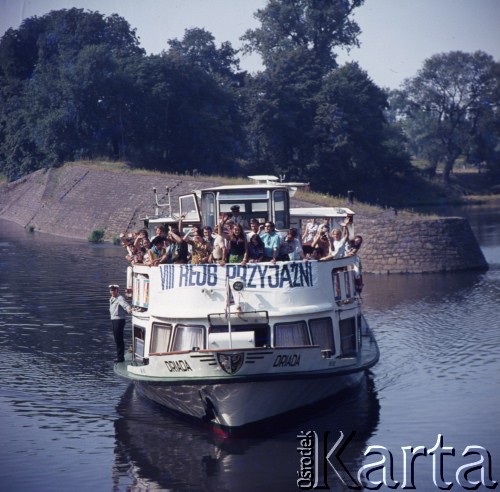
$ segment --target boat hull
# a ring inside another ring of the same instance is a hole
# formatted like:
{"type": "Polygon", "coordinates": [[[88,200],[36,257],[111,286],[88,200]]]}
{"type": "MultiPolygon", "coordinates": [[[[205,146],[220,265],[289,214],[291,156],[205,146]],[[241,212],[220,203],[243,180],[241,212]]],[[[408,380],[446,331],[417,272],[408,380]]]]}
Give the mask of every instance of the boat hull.
{"type": "Polygon", "coordinates": [[[211,422],[223,428],[232,429],[252,424],[317,403],[358,385],[362,380],[367,370],[378,362],[379,349],[368,326],[363,333],[359,351],[355,356],[339,358],[323,357],[319,347],[283,347],[279,348],[211,351],[205,350],[183,353],[159,355],[151,358],[147,366],[134,366],[133,360],[115,364],[115,372],[134,383],[139,394],[175,412],[211,422]],[[241,363],[230,368],[222,360],[233,357],[241,363]]]}
{"type": "Polygon", "coordinates": [[[367,369],[377,361],[373,359],[371,363],[348,370],[327,372],[294,374],[266,377],[223,378],[216,381],[186,379],[175,381],[160,378],[134,379],[126,372],[127,362],[115,365],[115,371],[120,375],[133,381],[139,394],[175,412],[212,422],[224,428],[236,428],[251,424],[316,403],[333,396],[347,389],[357,386],[363,378],[367,369]]]}
{"type": "Polygon", "coordinates": [[[245,382],[229,384],[171,385],[152,382],[135,381],[135,385],[140,394],[171,410],[197,418],[211,420],[221,427],[234,428],[253,423],[313,404],[359,384],[365,372],[357,372],[331,378],[306,378],[286,380],[245,382]]]}

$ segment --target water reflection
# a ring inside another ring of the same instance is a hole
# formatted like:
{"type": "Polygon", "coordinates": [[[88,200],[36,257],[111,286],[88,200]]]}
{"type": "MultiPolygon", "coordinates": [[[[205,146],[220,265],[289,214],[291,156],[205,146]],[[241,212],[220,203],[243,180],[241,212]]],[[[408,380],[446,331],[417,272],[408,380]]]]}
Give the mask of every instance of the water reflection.
{"type": "MultiPolygon", "coordinates": [[[[357,433],[342,455],[342,460],[354,475],[359,468],[366,443],[377,428],[380,406],[371,378],[367,378],[357,392],[324,403],[308,413],[299,412],[268,425],[256,427],[251,436],[228,436],[215,432],[213,428],[182,420],[138,396],[132,385],[128,388],[117,408],[120,417],[115,422],[116,442],[115,485],[120,488],[124,485],[148,488],[162,488],[172,490],[199,490],[216,491],[243,490],[295,490],[300,457],[297,450],[298,444],[297,434],[301,431],[316,430],[322,438],[323,432],[330,431],[330,449],[342,430],[347,435],[353,430],[357,433]],[[128,471],[127,476],[133,477],[131,484],[124,484],[124,470],[128,471]]],[[[327,480],[332,490],[345,490],[331,468],[327,480]]]]}
{"type": "Polygon", "coordinates": [[[492,288],[495,288],[493,279],[485,273],[473,271],[469,272],[463,272],[411,275],[364,275],[365,290],[363,294],[364,302],[364,307],[380,310],[392,309],[401,303],[410,305],[416,302],[425,304],[428,308],[440,304],[444,301],[449,302],[460,302],[469,300],[474,293],[484,288],[486,284],[493,283],[492,288]]]}

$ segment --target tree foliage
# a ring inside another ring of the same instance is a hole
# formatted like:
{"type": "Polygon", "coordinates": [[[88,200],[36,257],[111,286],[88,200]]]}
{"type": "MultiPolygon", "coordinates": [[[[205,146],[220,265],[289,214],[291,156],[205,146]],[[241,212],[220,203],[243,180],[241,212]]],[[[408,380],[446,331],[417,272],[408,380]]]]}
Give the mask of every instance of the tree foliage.
{"type": "Polygon", "coordinates": [[[339,47],[357,46],[357,38],[360,33],[359,25],[350,17],[354,9],[362,5],[365,0],[270,0],[264,9],[258,10],[255,16],[261,23],[261,27],[246,32],[242,39],[247,42],[246,50],[258,52],[262,56],[265,67],[271,68],[280,63],[282,57],[293,51],[308,52],[316,64],[327,71],[337,66],[335,49],[339,47]]]}
{"type": "Polygon", "coordinates": [[[167,55],[173,58],[178,57],[186,62],[195,66],[206,73],[216,78],[219,82],[224,83],[231,82],[237,85],[242,79],[242,75],[240,72],[239,62],[237,55],[238,51],[233,49],[229,42],[225,42],[221,44],[220,49],[216,47],[214,35],[204,29],[195,28],[185,30],[183,40],[171,39],[168,42],[169,47],[167,55]]]}
{"type": "Polygon", "coordinates": [[[359,28],[351,17],[353,10],[362,4],[362,0],[338,0],[330,1],[308,0],[272,0],[255,15],[261,22],[261,27],[247,32],[243,38],[247,42],[246,50],[258,52],[262,57],[266,68],[251,85],[252,95],[249,99],[248,137],[251,151],[250,159],[262,170],[269,166],[291,179],[310,181],[319,190],[336,193],[345,191],[345,186],[354,179],[369,179],[386,177],[408,170],[409,162],[402,145],[402,136],[387,123],[384,112],[387,105],[387,97],[355,63],[338,68],[336,48],[356,45],[359,28]]]}
{"type": "MultiPolygon", "coordinates": [[[[147,56],[140,47],[134,30],[122,17],[75,9],[54,11],[44,16],[26,19],[18,30],[8,30],[0,40],[0,170],[12,179],[40,168],[56,166],[70,160],[103,158],[125,160],[135,166],[181,173],[198,171],[207,174],[245,174],[249,171],[279,174],[293,180],[310,181],[316,189],[330,193],[344,192],[354,181],[388,180],[408,172],[409,164],[399,123],[387,119],[387,94],[373,83],[366,73],[355,63],[338,66],[338,50],[356,46],[360,30],[351,15],[365,0],[270,0],[256,15],[261,27],[245,32],[245,50],[260,53],[265,69],[253,75],[240,71],[238,53],[228,42],[217,45],[211,32],[198,28],[187,29],[182,39],[169,39],[161,54],[147,56]]],[[[483,118],[479,123],[474,153],[483,149],[491,125],[483,118]]]]}
{"type": "Polygon", "coordinates": [[[60,164],[64,161],[84,156],[91,157],[106,155],[113,146],[119,124],[116,114],[99,108],[100,102],[107,98],[115,98],[121,89],[115,78],[123,59],[142,56],[143,52],[139,47],[135,33],[124,20],[115,15],[105,18],[100,13],[85,12],[81,9],[71,9],[52,12],[41,18],[26,19],[17,31],[10,29],[0,42],[0,96],[2,103],[1,117],[0,155],[4,172],[11,177],[41,168],[60,164]]]}
{"type": "Polygon", "coordinates": [[[244,79],[234,71],[239,66],[229,42],[217,49],[210,34],[202,30],[187,31],[183,41],[170,40],[171,48],[160,56],[146,57],[128,23],[117,15],[106,17],[97,12],[84,12],[81,8],[52,12],[40,18],[27,19],[18,30],[9,30],[0,42],[0,155],[2,171],[12,178],[43,167],[57,166],[68,160],[101,158],[124,159],[143,167],[182,172],[198,169],[208,172],[230,172],[241,144],[240,108],[234,88],[244,79]]]}
{"type": "Polygon", "coordinates": [[[316,143],[313,181],[319,189],[325,190],[325,186],[322,182],[324,176],[334,176],[339,185],[346,186],[354,181],[369,181],[406,173],[409,169],[409,160],[404,150],[402,137],[396,128],[390,126],[385,117],[384,111],[388,105],[386,93],[374,84],[365,72],[355,63],[350,63],[330,73],[318,95],[318,107],[315,122],[316,143]]]}
{"type": "Polygon", "coordinates": [[[458,157],[463,156],[475,163],[483,161],[492,166],[498,161],[499,129],[499,69],[492,57],[484,52],[466,53],[458,51],[434,55],[425,61],[422,68],[415,77],[405,81],[403,89],[393,98],[393,102],[400,114],[415,155],[427,158],[431,165],[431,170],[435,170],[439,161],[444,163],[443,178],[447,183],[458,157]]]}

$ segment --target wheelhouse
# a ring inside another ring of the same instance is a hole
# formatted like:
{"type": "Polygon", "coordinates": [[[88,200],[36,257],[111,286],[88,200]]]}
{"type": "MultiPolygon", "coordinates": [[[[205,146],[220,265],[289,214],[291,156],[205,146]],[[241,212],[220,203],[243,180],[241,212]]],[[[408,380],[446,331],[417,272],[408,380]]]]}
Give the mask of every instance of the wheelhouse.
{"type": "Polygon", "coordinates": [[[285,230],[290,227],[290,197],[289,188],[283,184],[273,184],[230,186],[224,186],[205,189],[179,197],[178,212],[173,214],[169,198],[168,203],[161,204],[156,197],[156,215],[143,218],[145,227],[149,229],[152,236],[155,226],[162,225],[177,225],[181,216],[183,224],[186,228],[194,226],[209,226],[213,229],[218,222],[220,217],[224,215],[230,218],[232,216],[231,207],[235,205],[239,206],[240,212],[248,224],[252,218],[263,224],[267,221],[274,222],[277,230],[285,230]],[[161,207],[168,207],[165,214],[159,213],[161,207]]]}
{"type": "Polygon", "coordinates": [[[260,224],[270,220],[275,223],[277,229],[287,229],[290,223],[289,206],[289,191],[287,186],[279,185],[258,185],[218,187],[201,191],[202,224],[214,227],[222,214],[231,217],[231,206],[239,205],[240,212],[248,223],[252,219],[256,219],[260,224]]]}

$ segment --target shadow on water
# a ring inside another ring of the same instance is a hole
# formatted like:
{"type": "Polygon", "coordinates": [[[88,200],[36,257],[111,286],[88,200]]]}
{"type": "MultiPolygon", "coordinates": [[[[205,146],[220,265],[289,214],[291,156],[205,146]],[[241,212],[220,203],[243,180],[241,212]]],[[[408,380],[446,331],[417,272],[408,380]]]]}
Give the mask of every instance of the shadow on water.
{"type": "MultiPolygon", "coordinates": [[[[128,387],[117,408],[120,417],[115,421],[116,443],[115,454],[116,485],[123,485],[124,471],[132,479],[131,486],[175,490],[227,491],[232,490],[297,490],[297,473],[300,467],[299,441],[297,434],[313,430],[319,434],[319,446],[323,446],[324,433],[328,431],[327,443],[329,451],[340,435],[341,430],[346,437],[354,430],[355,434],[342,454],[342,461],[354,477],[362,462],[361,456],[368,440],[376,430],[379,417],[380,405],[369,375],[354,393],[345,394],[335,399],[328,399],[307,412],[295,412],[271,424],[254,427],[252,435],[227,435],[201,424],[183,420],[139,396],[132,385],[128,387]]],[[[331,490],[346,490],[330,467],[326,478],[331,490]]],[[[321,471],[321,483],[325,479],[321,471]]]]}

